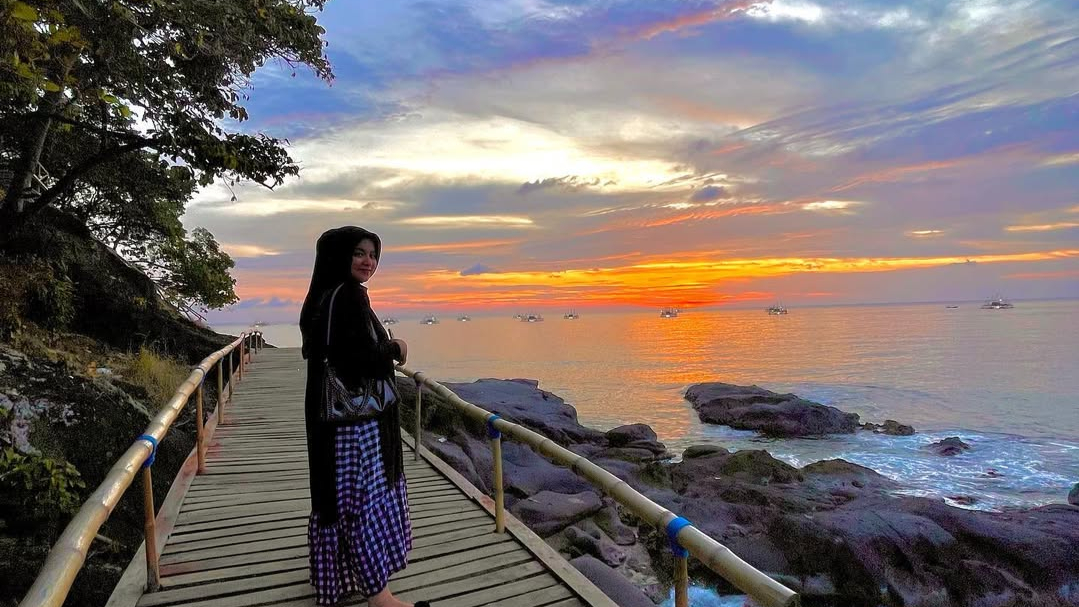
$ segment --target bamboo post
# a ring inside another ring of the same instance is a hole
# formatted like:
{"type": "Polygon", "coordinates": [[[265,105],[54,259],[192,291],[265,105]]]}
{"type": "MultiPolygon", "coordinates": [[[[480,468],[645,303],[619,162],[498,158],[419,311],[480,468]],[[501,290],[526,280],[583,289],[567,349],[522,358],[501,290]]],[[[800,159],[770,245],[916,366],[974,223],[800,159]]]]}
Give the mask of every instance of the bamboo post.
{"type": "Polygon", "coordinates": [[[688,557],[680,557],[676,559],[675,582],[675,607],[689,607],[688,592],[688,557]]]}
{"type": "Polygon", "coordinates": [[[156,456],[157,440],[148,434],[144,434],[138,439],[145,440],[151,444],[151,452],[142,465],[143,498],[144,504],[144,534],[147,578],[146,583],[146,591],[155,593],[160,587],[160,573],[156,541],[155,508],[153,494],[151,467],[156,456]]]}
{"type": "Polygon", "coordinates": [[[233,381],[234,377],[233,368],[233,352],[230,350],[228,354],[228,399],[231,403],[233,392],[233,381]]]}
{"type": "Polygon", "coordinates": [[[224,422],[224,408],[225,400],[223,390],[223,359],[219,359],[216,364],[217,368],[217,407],[218,423],[221,424],[224,422]]]}
{"type": "Polygon", "coordinates": [[[196,438],[197,460],[198,464],[196,473],[201,474],[205,473],[205,459],[204,442],[205,438],[204,419],[204,401],[203,386],[204,382],[200,381],[196,394],[196,438]]]}
{"type": "Polygon", "coordinates": [[[496,414],[491,414],[486,421],[491,445],[494,468],[493,475],[496,512],[496,533],[504,533],[504,503],[503,480],[503,468],[501,444],[501,432],[495,427],[494,422],[502,418],[496,414]]]}
{"type": "Polygon", "coordinates": [[[422,373],[417,373],[414,378],[416,386],[415,410],[414,439],[414,461],[420,460],[420,447],[422,443],[422,439],[421,435],[422,431],[422,373]]]}

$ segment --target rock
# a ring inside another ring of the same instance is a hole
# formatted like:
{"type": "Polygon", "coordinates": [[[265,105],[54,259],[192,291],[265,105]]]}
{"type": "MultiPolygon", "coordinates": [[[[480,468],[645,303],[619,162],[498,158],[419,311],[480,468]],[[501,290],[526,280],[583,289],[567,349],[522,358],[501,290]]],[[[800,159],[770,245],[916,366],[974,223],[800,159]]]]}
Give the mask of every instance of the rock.
{"type": "Polygon", "coordinates": [[[687,391],[686,398],[692,403],[702,422],[726,425],[734,428],[753,430],[769,436],[786,437],[810,436],[837,433],[853,433],[858,426],[858,415],[803,399],[791,394],[779,394],[754,386],[747,387],[715,382],[692,385],[687,391]]]}
{"type": "Polygon", "coordinates": [[[752,482],[767,482],[788,483],[802,480],[802,476],[796,468],[771,456],[766,450],[742,450],[731,454],[716,466],[715,471],[722,475],[752,482]]]}
{"type": "Polygon", "coordinates": [[[621,550],[592,523],[591,529],[587,531],[576,525],[568,527],[565,531],[565,536],[570,546],[576,550],[578,555],[592,555],[611,567],[616,567],[622,564],[626,558],[626,554],[621,550]]]}
{"type": "Polygon", "coordinates": [[[655,607],[654,603],[640,590],[615,570],[590,556],[581,556],[570,560],[571,564],[617,604],[621,607],[655,607]]]}
{"type": "Polygon", "coordinates": [[[977,503],[978,501],[976,497],[968,495],[952,495],[947,497],[947,499],[950,500],[956,504],[963,506],[971,506],[977,503]]]}
{"type": "Polygon", "coordinates": [[[1079,483],[1076,483],[1071,490],[1068,495],[1068,503],[1072,505],[1079,506],[1079,483]]]}
{"type": "Polygon", "coordinates": [[[649,425],[643,424],[631,424],[617,427],[608,431],[606,437],[611,447],[622,447],[632,442],[641,441],[656,442],[658,437],[649,425]]]}
{"type": "Polygon", "coordinates": [[[722,447],[713,445],[692,445],[685,450],[682,455],[683,459],[689,459],[705,457],[717,454],[729,454],[728,450],[722,447]]]}
{"type": "Polygon", "coordinates": [[[971,446],[963,441],[958,437],[948,437],[940,441],[923,447],[932,451],[941,456],[952,456],[960,454],[972,448],[971,446]]]}
{"type": "Polygon", "coordinates": [[[915,434],[915,430],[912,426],[900,423],[895,420],[887,419],[883,424],[865,423],[862,427],[875,433],[897,436],[907,436],[915,434]]]}
{"type": "Polygon", "coordinates": [[[544,491],[517,502],[511,509],[512,513],[539,535],[544,537],[554,534],[568,526],[589,516],[600,510],[603,505],[599,496],[595,493],[588,491],[572,494],[557,493],[550,491],[544,491]]]}
{"type": "Polygon", "coordinates": [[[548,392],[539,389],[537,380],[519,379],[508,380],[490,379],[482,379],[469,383],[448,383],[444,384],[461,398],[487,410],[498,414],[508,420],[525,426],[553,440],[563,446],[573,443],[601,443],[607,441],[603,432],[582,426],[578,423],[576,410],[562,399],[548,392]]]}
{"type": "Polygon", "coordinates": [[[631,527],[623,523],[618,514],[616,503],[611,498],[603,498],[604,508],[597,513],[592,519],[602,531],[618,545],[625,546],[634,544],[637,540],[637,532],[631,527]]]}

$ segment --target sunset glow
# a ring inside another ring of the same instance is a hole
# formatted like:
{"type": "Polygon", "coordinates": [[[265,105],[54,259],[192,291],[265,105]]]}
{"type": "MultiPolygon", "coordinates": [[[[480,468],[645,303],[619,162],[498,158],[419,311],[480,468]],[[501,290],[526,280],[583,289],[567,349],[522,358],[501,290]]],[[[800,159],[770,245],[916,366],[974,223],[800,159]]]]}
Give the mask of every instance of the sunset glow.
{"type": "Polygon", "coordinates": [[[315,240],[325,229],[352,224],[380,233],[385,251],[370,289],[379,311],[408,315],[457,310],[473,313],[550,309],[763,306],[780,299],[789,306],[858,302],[980,300],[998,293],[1013,299],[1079,296],[1079,177],[1074,82],[1079,81],[1079,58],[1072,49],[1079,6],[1057,0],[1015,6],[1003,0],[832,4],[798,0],[712,0],[702,3],[648,3],[635,0],[504,3],[471,0],[460,4],[330,2],[321,16],[337,78],[332,86],[274,65],[257,72],[245,129],[287,139],[302,173],[273,190],[247,184],[207,187],[188,208],[185,225],[207,227],[235,259],[239,305],[210,315],[215,320],[294,322],[309,281],[315,240]]]}

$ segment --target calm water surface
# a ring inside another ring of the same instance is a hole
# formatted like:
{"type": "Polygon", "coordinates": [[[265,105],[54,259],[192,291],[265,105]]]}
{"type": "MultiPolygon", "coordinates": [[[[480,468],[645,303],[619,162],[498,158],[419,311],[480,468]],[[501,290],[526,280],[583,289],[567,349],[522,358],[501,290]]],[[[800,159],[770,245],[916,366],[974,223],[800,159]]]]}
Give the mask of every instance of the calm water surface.
{"type": "MultiPolygon", "coordinates": [[[[1079,473],[1079,301],[1019,302],[1013,310],[981,310],[976,303],[949,310],[942,304],[794,308],[787,316],[771,316],[756,310],[684,312],[671,320],[654,313],[586,314],[573,322],[554,316],[541,323],[524,323],[508,317],[475,317],[468,323],[445,317],[439,325],[420,325],[417,318],[405,319],[392,330],[409,343],[410,366],[443,381],[470,381],[481,377],[530,378],[576,407],[581,423],[603,429],[629,423],[648,423],[673,451],[701,442],[735,448],[763,448],[796,465],[837,457],[863,464],[903,482],[910,494],[943,496],[968,495],[979,499],[975,507],[991,509],[1063,501],[1079,473]],[[813,440],[760,440],[751,433],[702,424],[682,394],[690,384],[706,381],[752,384],[798,395],[860,414],[864,422],[894,419],[914,425],[919,433],[911,437],[885,437],[866,433],[813,440]],[[952,458],[929,455],[921,447],[935,440],[956,434],[973,446],[972,452],[952,458]],[[993,479],[984,473],[991,467],[1004,475],[993,479]]],[[[298,332],[293,326],[273,325],[264,328],[268,341],[281,346],[298,346],[298,332]]]]}

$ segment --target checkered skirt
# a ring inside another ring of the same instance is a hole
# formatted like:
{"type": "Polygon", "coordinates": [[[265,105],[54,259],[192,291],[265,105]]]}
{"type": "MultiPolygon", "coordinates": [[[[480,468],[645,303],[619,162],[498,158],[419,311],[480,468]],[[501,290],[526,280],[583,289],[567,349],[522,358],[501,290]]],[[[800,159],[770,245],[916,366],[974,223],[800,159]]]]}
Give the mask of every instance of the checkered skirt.
{"type": "Polygon", "coordinates": [[[317,513],[311,513],[308,532],[311,584],[315,587],[317,605],[332,605],[348,594],[357,592],[366,598],[384,590],[390,575],[405,568],[412,541],[405,479],[402,475],[395,487],[388,484],[384,470],[380,447],[378,421],[372,421],[337,427],[335,438],[337,523],[322,524],[317,513]]]}

